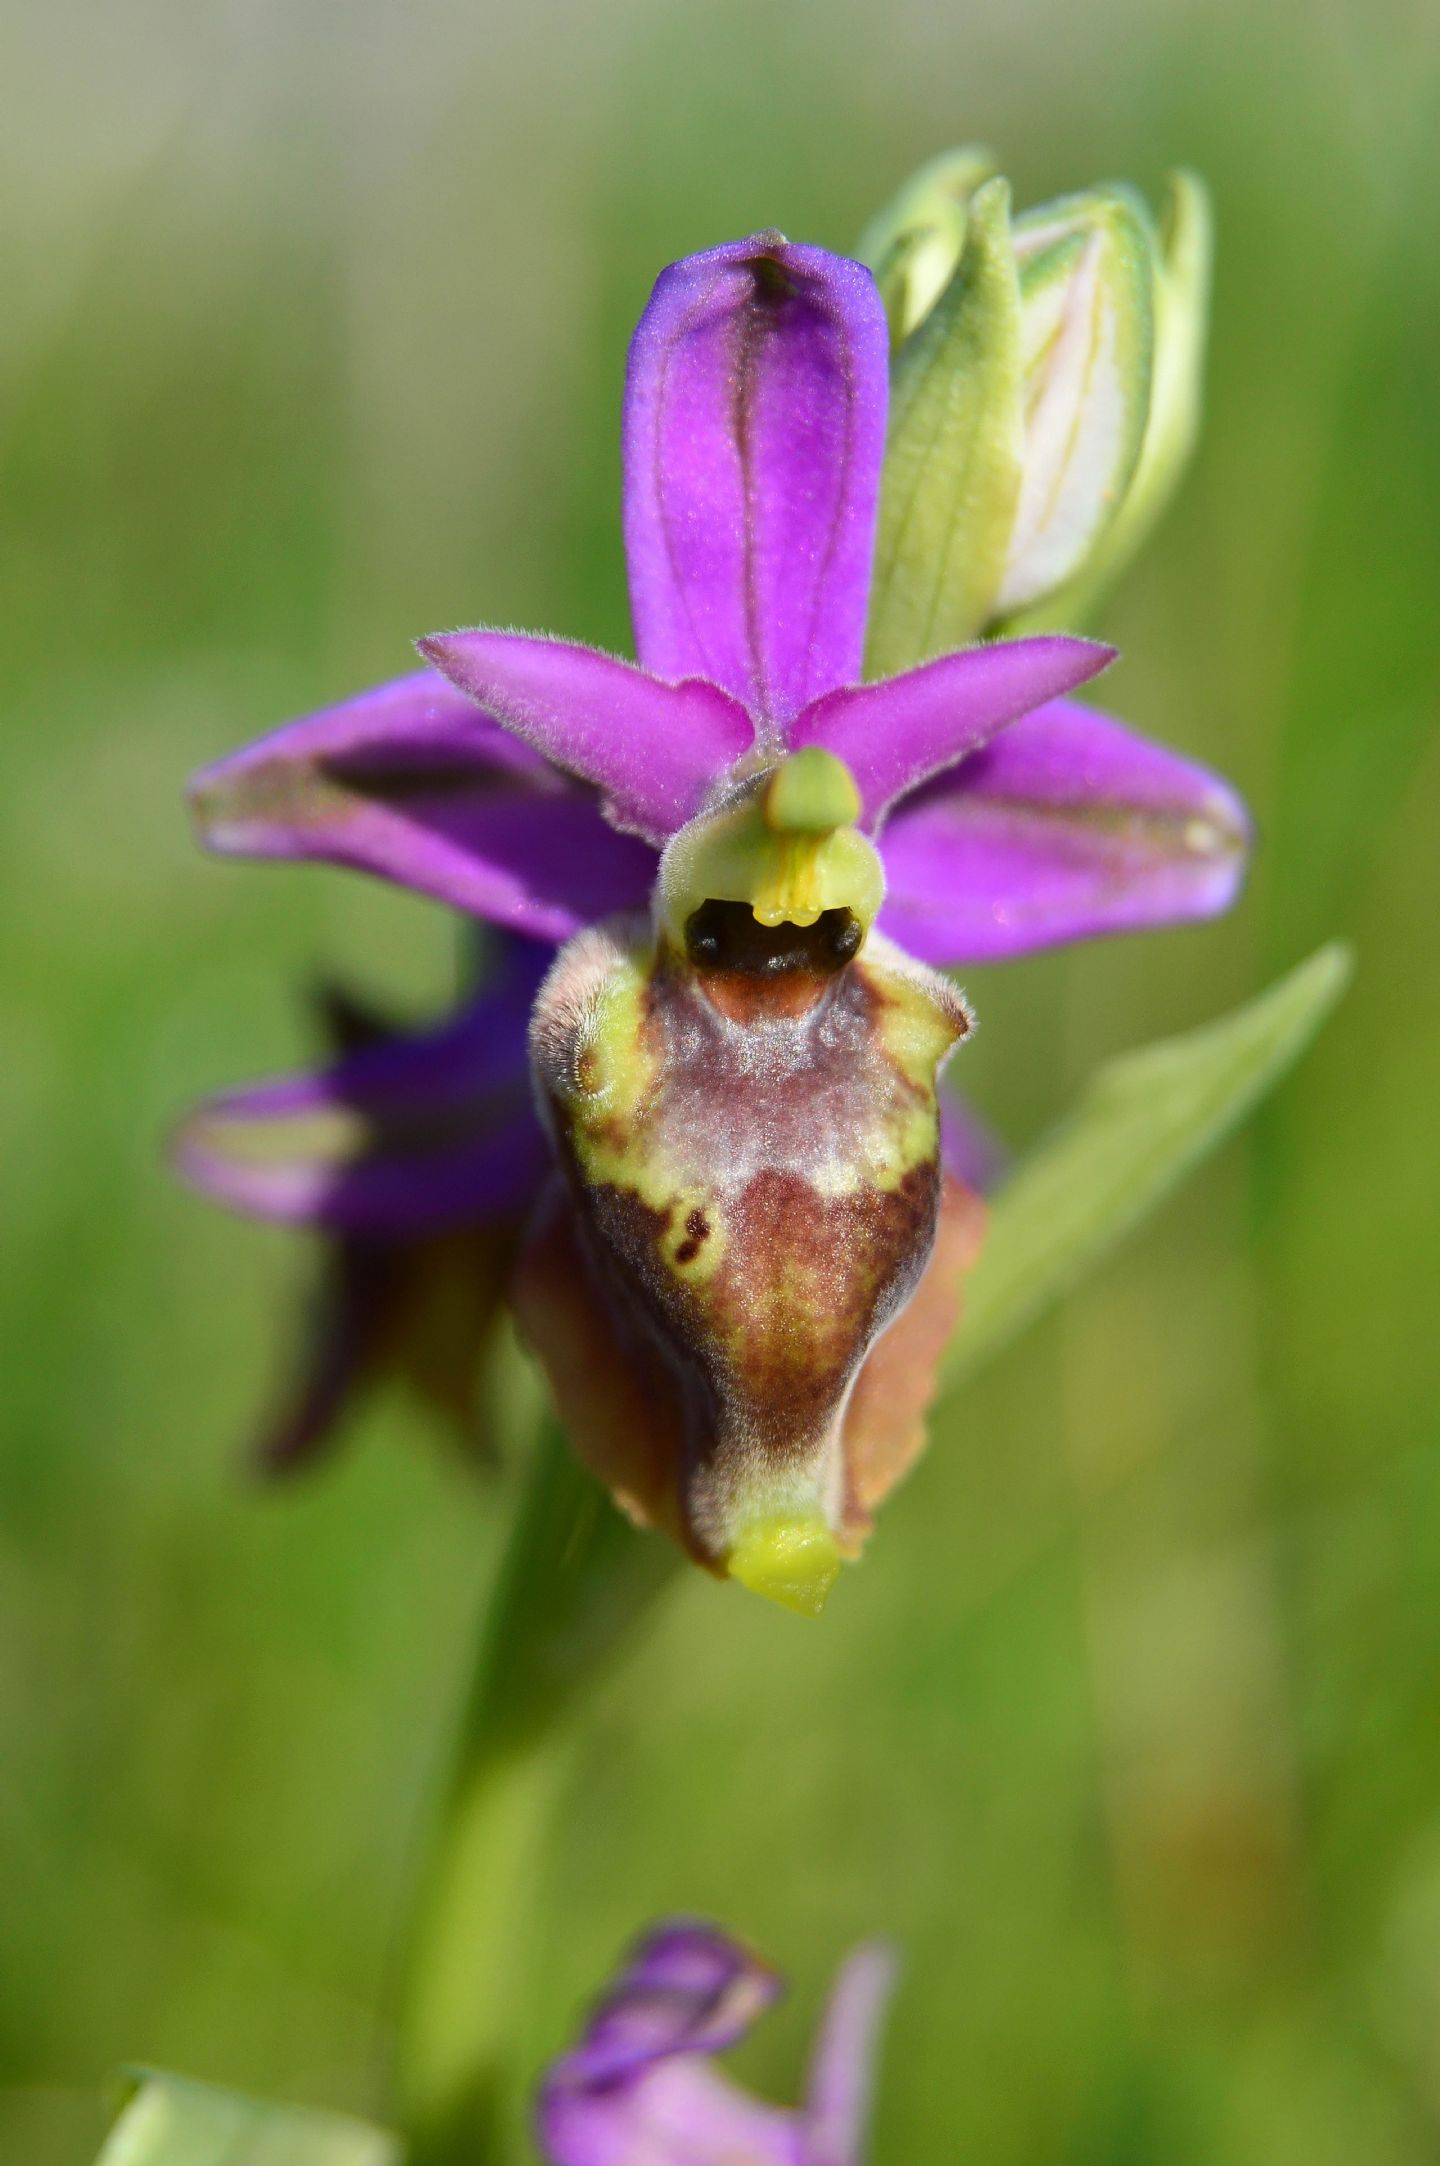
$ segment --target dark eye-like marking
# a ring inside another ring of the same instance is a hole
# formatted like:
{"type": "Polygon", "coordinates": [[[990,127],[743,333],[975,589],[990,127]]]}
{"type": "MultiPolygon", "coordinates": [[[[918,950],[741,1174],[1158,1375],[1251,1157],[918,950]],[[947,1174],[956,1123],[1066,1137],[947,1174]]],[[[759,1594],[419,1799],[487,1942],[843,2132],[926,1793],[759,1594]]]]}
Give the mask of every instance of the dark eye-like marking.
{"type": "Polygon", "coordinates": [[[829,975],[851,960],[858,950],[863,936],[860,922],[848,908],[825,909],[811,926],[803,927],[787,922],[772,927],[760,924],[747,902],[710,899],[703,903],[686,921],[685,933],[688,956],[698,968],[723,970],[749,976],[768,977],[795,970],[829,975]]]}

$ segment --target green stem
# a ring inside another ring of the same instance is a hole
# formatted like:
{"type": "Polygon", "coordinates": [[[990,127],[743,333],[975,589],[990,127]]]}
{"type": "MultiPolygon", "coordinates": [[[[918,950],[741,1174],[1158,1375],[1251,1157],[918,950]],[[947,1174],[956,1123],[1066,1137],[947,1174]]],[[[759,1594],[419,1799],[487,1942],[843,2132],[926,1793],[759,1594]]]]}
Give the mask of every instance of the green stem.
{"type": "Polygon", "coordinates": [[[523,2099],[516,2062],[532,1952],[528,1924],[538,1907],[546,1850],[564,1770],[564,1753],[532,1748],[475,1760],[449,1802],[421,1915],[400,2038],[401,2118],[409,2133],[411,2166],[484,2166],[518,2152],[523,2099]]]}
{"type": "Polygon", "coordinates": [[[557,1811],[568,1784],[576,1725],[586,1691],[673,1573],[679,1554],[658,1536],[637,1534],[579,1465],[559,1424],[546,1417],[491,1603],[482,1626],[472,1687],[457,1743],[455,1765],[426,1868],[399,2020],[397,2082],[412,2166],[488,2166],[521,2153],[527,2089],[533,2072],[523,2067],[529,1967],[534,1955],[557,1811]]]}

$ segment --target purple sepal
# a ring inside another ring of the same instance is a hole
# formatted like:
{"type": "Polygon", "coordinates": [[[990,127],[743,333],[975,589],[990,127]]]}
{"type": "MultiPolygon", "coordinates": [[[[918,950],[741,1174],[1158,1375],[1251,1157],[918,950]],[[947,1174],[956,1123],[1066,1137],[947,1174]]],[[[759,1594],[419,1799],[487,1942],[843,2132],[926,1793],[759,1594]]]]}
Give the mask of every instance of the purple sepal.
{"type": "MultiPolygon", "coordinates": [[[[495,1216],[493,1187],[477,1216],[452,1225],[448,1208],[437,1225],[415,1211],[413,1195],[393,1221],[327,1230],[280,1378],[251,1450],[254,1462],[265,1474],[289,1474],[313,1465],[336,1447],[351,1416],[378,1385],[391,1380],[410,1390],[472,1463],[488,1457],[484,1381],[520,1218],[532,1199],[527,1186],[515,1209],[495,1216]]],[[[396,1177],[409,1183],[414,1173],[398,1143],[404,1127],[434,1105],[442,1121],[458,1113],[461,1129],[493,1085],[495,1110],[524,1103],[520,1037],[544,953],[531,943],[503,937],[482,1001],[455,1027],[408,1037],[348,990],[325,984],[313,996],[331,1056],[322,1074],[262,1088],[250,1096],[261,1118],[249,1118],[249,1135],[264,1131],[266,1114],[276,1123],[324,1114],[338,1069],[355,1079],[376,1135],[375,1153],[394,1149],[396,1177]]],[[[191,1168],[204,1186],[234,1177],[234,1165],[204,1162],[191,1168]]],[[[248,1133],[245,1119],[210,1139],[223,1155],[248,1133]]]]}
{"type": "Polygon", "coordinates": [[[308,1295],[293,1323],[290,1351],[250,1452],[254,1465],[265,1475],[288,1475],[314,1465],[338,1447],[347,1424],[377,1387],[392,1380],[409,1390],[472,1465],[490,1458],[483,1388],[513,1240],[514,1221],[484,1220],[469,1225],[398,1237],[343,1232],[325,1237],[308,1295]]]}
{"type": "Polygon", "coordinates": [[[1080,939],[1210,917],[1231,904],[1243,879],[1251,836],[1249,814],[1233,790],[1208,770],[1146,740],[1110,718],[1059,700],[1012,724],[987,746],[904,801],[888,823],[882,840],[888,890],[879,925],[909,952],[932,963],[961,965],[994,961],[1080,939]]]}
{"type": "Polygon", "coordinates": [[[345,1423],[362,1400],[371,1378],[375,1347],[385,1341],[388,1323],[410,1259],[409,1247],[381,1241],[347,1238],[326,1247],[292,1346],[280,1388],[260,1429],[251,1455],[256,1466],[266,1474],[283,1475],[313,1465],[336,1448],[345,1423]]]}
{"type": "Polygon", "coordinates": [[[191,806],[202,841],[224,854],[326,861],[380,875],[535,939],[558,942],[600,915],[642,905],[653,879],[654,855],[643,843],[608,826],[592,793],[572,783],[436,673],[425,669],[282,728],[202,771],[191,784],[191,806]]]}
{"type": "Polygon", "coordinates": [[[1116,657],[1113,647],[1058,634],[982,645],[947,655],[899,676],[830,693],[799,718],[791,736],[794,745],[821,744],[846,762],[861,792],[864,824],[873,828],[897,799],[984,745],[992,736],[1037,706],[1092,679],[1116,657]]]}
{"type": "Polygon", "coordinates": [[[536,2117],[541,2146],[554,2166],[858,2166],[868,2113],[877,2025],[891,1988],[893,1967],[889,1954],[874,1946],[855,1951],[838,1978],[812,2066],[807,2102],[800,2110],[776,2108],[752,2098],[711,2067],[709,2057],[735,2043],[781,1988],[775,1974],[717,1928],[680,1920],[651,1933],[638,1947],[594,2014],[578,2046],[551,2066],[541,2087],[536,2117]]]}
{"type": "Polygon", "coordinates": [[[250,1216],[381,1238],[405,1238],[524,1212],[548,1165],[548,1150],[530,1099],[525,1036],[527,1011],[543,950],[514,964],[504,988],[483,994],[456,1020],[439,1029],[364,1047],[312,1072],[221,1093],[200,1105],[183,1122],[173,1145],[174,1162],[186,1181],[212,1198],[250,1216]]]}
{"type": "Polygon", "coordinates": [[[645,667],[666,680],[702,676],[729,690],[773,738],[807,702],[860,676],[888,398],[888,335],[884,311],[869,271],[857,263],[767,232],[687,258],[662,272],[631,343],[624,418],[624,524],[637,652],[645,667]]]}
{"type": "Polygon", "coordinates": [[[663,682],[640,667],[590,648],[533,635],[478,629],[435,635],[417,643],[423,656],[489,715],[557,767],[599,789],[612,825],[661,843],[698,810],[712,784],[752,748],[754,733],[747,713],[715,684],[701,681],[663,682]]]}

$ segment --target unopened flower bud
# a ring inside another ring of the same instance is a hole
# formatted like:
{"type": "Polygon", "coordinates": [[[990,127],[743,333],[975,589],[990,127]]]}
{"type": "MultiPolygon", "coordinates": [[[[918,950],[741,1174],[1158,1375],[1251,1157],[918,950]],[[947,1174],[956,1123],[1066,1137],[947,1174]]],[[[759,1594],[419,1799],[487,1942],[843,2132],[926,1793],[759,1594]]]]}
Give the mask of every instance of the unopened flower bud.
{"type": "Polygon", "coordinates": [[[1087,567],[1084,581],[1091,595],[1109,582],[1135,551],[1166,506],[1193,449],[1200,423],[1213,242],[1210,202],[1199,176],[1182,170],[1170,176],[1159,224],[1158,253],[1152,252],[1154,339],[1148,416],[1139,459],[1123,500],[1087,567]]]}
{"type": "MultiPolygon", "coordinates": [[[[1010,220],[1007,184],[986,179],[958,212],[964,237],[953,269],[926,312],[916,311],[913,279],[897,302],[903,333],[894,356],[891,424],[880,513],[869,645],[869,673],[887,675],[976,636],[1074,619],[1131,553],[1168,498],[1193,442],[1198,415],[1209,263],[1208,213],[1200,183],[1185,174],[1174,178],[1160,231],[1142,200],[1125,186],[1108,186],[1061,199],[1010,220]]],[[[940,229],[934,215],[928,229],[899,225],[890,252],[903,265],[905,234],[940,229]]]]}
{"type": "Polygon", "coordinates": [[[873,1492],[865,1469],[847,1460],[845,1416],[868,1351],[913,1295],[933,1250],[942,1196],[935,1083],[940,1065],[970,1026],[969,1009],[951,985],[871,930],[884,890],[878,853],[853,825],[859,796],[844,765],[814,746],[749,779],[674,837],[662,861],[653,922],[614,919],[564,948],[537,1000],[530,1043],[542,1102],[551,1123],[593,1296],[608,1305],[612,1324],[577,1353],[573,1268],[519,1307],[585,1452],[639,1517],[668,1528],[699,1560],[796,1609],[817,1610],[844,1556],[858,1549],[873,1492]],[[625,1348],[617,1390],[631,1393],[648,1364],[662,1373],[638,1421],[606,1401],[605,1345],[625,1348]]]}
{"type": "Polygon", "coordinates": [[[1011,231],[1020,288],[1023,448],[1019,495],[994,611],[1002,620],[1057,594],[1083,571],[1121,505],[1136,472],[1148,416],[1153,357],[1153,240],[1144,206],[1127,191],[1116,188],[1070,197],[1016,219],[1011,231]]]}

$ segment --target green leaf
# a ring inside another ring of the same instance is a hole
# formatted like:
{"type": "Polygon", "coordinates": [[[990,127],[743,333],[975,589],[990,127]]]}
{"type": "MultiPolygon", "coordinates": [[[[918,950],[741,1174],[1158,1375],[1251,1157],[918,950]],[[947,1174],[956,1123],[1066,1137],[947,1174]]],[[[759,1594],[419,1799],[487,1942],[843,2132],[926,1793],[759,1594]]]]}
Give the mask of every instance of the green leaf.
{"type": "Polygon", "coordinates": [[[1240,1122],[1301,1054],[1340,996],[1352,971],[1350,951],[1332,943],[1243,1008],[1209,1026],[1120,1058],[1098,1072],[1075,1111],[1030,1153],[995,1199],[987,1243],[967,1289],[965,1314],[947,1360],[942,1389],[948,1389],[983,1362],[1069,1288],[1240,1122]]]}
{"type": "Polygon", "coordinates": [[[934,307],[902,347],[893,364],[890,421],[878,523],[866,672],[871,678],[893,674],[973,640],[991,614],[1001,578],[1020,489],[1023,438],[1020,292],[1010,235],[1008,183],[998,177],[982,186],[972,199],[959,266],[934,307]]]}
{"type": "Polygon", "coordinates": [[[103,2149],[98,2166],[400,2166],[403,2152],[396,2137],[349,2118],[307,2109],[267,2104],[187,2079],[140,2070],[128,2079],[126,2100],[103,2149]]]}

